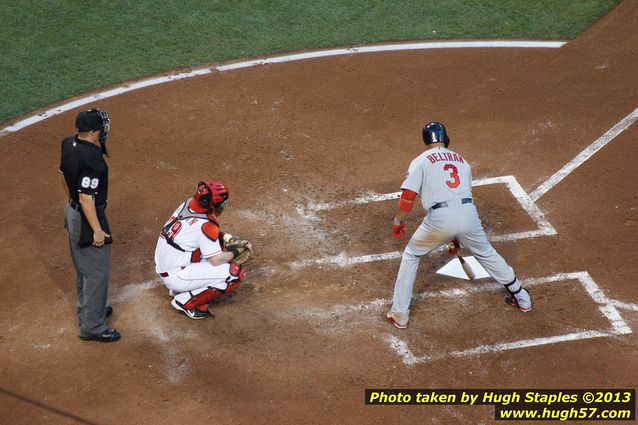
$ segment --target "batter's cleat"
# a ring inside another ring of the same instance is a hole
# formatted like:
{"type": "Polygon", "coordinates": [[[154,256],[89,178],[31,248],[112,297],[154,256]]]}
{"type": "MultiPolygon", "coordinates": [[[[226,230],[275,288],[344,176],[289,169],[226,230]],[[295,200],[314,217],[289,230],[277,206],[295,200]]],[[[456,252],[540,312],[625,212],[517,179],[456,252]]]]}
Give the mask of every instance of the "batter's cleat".
{"type": "Polygon", "coordinates": [[[394,326],[399,329],[406,329],[408,326],[408,319],[404,317],[404,315],[400,313],[396,313],[391,311],[387,311],[386,316],[387,320],[394,326]]]}
{"type": "Polygon", "coordinates": [[[530,312],[533,308],[530,294],[525,288],[521,288],[521,293],[514,295],[510,294],[506,295],[505,300],[507,303],[517,308],[523,312],[530,312]]]}
{"type": "Polygon", "coordinates": [[[190,318],[196,320],[204,319],[209,316],[208,312],[199,310],[198,308],[190,309],[186,309],[183,304],[179,303],[177,300],[173,299],[170,304],[177,310],[184,313],[190,318]]]}

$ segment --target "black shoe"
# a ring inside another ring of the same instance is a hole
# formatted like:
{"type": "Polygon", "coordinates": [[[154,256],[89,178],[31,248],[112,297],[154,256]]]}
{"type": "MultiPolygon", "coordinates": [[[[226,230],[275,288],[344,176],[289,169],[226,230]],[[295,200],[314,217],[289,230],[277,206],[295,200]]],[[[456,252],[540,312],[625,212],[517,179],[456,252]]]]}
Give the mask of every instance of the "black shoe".
{"type": "Polygon", "coordinates": [[[113,313],[113,307],[110,305],[106,305],[105,312],[105,316],[106,318],[110,317],[113,313]]]}
{"type": "Polygon", "coordinates": [[[121,334],[116,330],[112,328],[109,328],[101,334],[97,335],[92,335],[86,336],[80,335],[80,338],[85,341],[92,341],[92,340],[100,342],[115,342],[121,338],[121,334]]]}

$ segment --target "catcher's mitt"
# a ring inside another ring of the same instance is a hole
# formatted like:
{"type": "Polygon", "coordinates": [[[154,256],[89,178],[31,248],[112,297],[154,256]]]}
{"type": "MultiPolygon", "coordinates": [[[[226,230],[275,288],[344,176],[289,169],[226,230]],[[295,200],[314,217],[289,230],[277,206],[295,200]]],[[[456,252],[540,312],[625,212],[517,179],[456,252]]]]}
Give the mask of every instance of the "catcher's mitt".
{"type": "Polygon", "coordinates": [[[235,264],[240,265],[248,260],[253,254],[253,250],[252,245],[249,241],[236,236],[228,235],[228,234],[224,236],[225,245],[224,246],[227,252],[232,252],[235,258],[232,260],[235,264]]]}

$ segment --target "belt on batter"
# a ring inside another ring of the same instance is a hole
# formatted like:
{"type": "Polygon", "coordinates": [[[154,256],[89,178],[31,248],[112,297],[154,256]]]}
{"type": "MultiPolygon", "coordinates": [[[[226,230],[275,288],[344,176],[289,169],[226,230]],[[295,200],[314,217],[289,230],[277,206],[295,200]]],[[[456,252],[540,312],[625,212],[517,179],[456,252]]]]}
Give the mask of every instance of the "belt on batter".
{"type": "MultiPolygon", "coordinates": [[[[441,202],[434,204],[431,208],[432,210],[440,208],[448,207],[448,203],[446,202],[441,202]]],[[[472,203],[473,202],[472,198],[464,198],[460,200],[462,204],[472,203]]]]}
{"type": "MultiPolygon", "coordinates": [[[[77,211],[81,211],[82,209],[80,204],[72,200],[70,200],[69,203],[70,206],[77,211]]],[[[96,209],[106,208],[106,203],[102,205],[96,206],[96,209]]]]}

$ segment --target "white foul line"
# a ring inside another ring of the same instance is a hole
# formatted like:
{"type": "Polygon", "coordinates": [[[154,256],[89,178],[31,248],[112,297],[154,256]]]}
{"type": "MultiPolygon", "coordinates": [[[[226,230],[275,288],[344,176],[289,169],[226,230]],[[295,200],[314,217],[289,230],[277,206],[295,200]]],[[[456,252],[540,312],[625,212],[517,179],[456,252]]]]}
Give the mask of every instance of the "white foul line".
{"type": "Polygon", "coordinates": [[[626,129],[638,119],[638,108],[624,118],[589,146],[537,188],[528,196],[535,202],[568,175],[602,148],[626,129]]]}
{"type": "Polygon", "coordinates": [[[210,68],[204,68],[178,74],[143,80],[75,100],[26,118],[0,130],[0,137],[20,130],[41,121],[78,107],[134,90],[168,82],[212,73],[214,71],[222,72],[261,65],[287,62],[308,59],[342,55],[395,51],[435,49],[470,48],[561,48],[566,42],[559,41],[552,42],[542,41],[474,41],[452,42],[439,42],[405,43],[324,50],[296,54],[284,55],[217,66],[210,68]]]}
{"type": "MultiPolygon", "coordinates": [[[[576,272],[574,273],[560,273],[549,277],[524,280],[523,283],[527,286],[569,280],[578,280],[588,294],[597,304],[602,315],[610,322],[611,327],[608,331],[586,330],[560,335],[527,339],[509,342],[484,345],[463,350],[442,353],[432,356],[418,356],[413,353],[406,342],[394,335],[390,335],[385,339],[389,346],[402,360],[407,365],[412,365],[449,357],[459,358],[483,354],[559,343],[564,342],[629,334],[633,331],[621,316],[616,307],[619,303],[606,297],[602,291],[587,272],[576,272]]],[[[467,290],[456,289],[434,293],[421,293],[420,298],[426,298],[440,296],[453,298],[475,292],[482,292],[497,289],[500,285],[484,285],[480,286],[471,286],[467,290]]],[[[375,300],[370,305],[380,305],[379,300],[375,300]]],[[[634,305],[627,305],[631,307],[638,307],[634,305]]]]}

